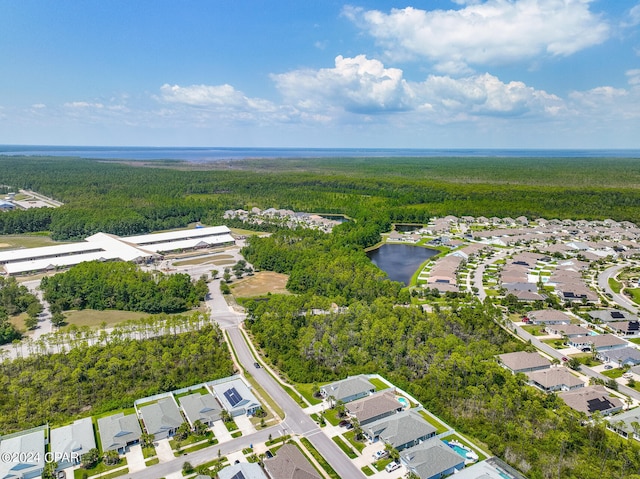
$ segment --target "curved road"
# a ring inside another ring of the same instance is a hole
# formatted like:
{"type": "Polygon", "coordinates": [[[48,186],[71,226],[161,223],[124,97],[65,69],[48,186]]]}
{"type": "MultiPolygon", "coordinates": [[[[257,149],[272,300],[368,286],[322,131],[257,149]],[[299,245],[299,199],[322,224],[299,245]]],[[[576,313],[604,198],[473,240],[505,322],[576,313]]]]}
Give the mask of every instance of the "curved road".
{"type": "Polygon", "coordinates": [[[598,275],[598,287],[603,291],[609,294],[616,303],[634,313],[638,314],[638,306],[622,294],[615,293],[609,284],[609,279],[613,278],[623,269],[629,266],[629,264],[621,264],[623,265],[618,265],[608,268],[598,275]]]}

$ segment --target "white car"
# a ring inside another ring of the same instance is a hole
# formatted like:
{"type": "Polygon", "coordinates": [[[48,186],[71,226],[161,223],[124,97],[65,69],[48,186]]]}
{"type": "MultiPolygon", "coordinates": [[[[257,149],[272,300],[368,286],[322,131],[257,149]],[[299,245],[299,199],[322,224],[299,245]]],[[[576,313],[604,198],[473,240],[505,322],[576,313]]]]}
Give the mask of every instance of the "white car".
{"type": "Polygon", "coordinates": [[[376,460],[380,460],[379,459],[385,458],[389,455],[388,451],[384,450],[379,450],[381,451],[377,451],[373,454],[373,458],[376,460]]]}
{"type": "Polygon", "coordinates": [[[385,469],[387,472],[391,472],[397,470],[399,467],[400,469],[400,464],[396,462],[392,462],[386,465],[385,469]]]}
{"type": "Polygon", "coordinates": [[[621,376],[625,379],[629,379],[633,378],[633,374],[631,373],[625,373],[621,376]]]}

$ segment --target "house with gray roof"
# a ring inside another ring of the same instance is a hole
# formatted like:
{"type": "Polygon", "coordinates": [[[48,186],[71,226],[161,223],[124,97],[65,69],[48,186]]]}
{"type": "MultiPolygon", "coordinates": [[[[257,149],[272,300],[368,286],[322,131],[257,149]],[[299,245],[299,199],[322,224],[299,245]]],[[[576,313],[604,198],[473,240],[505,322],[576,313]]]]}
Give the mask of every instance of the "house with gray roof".
{"type": "Polygon", "coordinates": [[[527,316],[533,324],[569,324],[571,321],[571,317],[564,312],[550,309],[548,310],[542,310],[532,311],[527,314],[527,316]]]}
{"type": "Polygon", "coordinates": [[[640,408],[634,408],[636,409],[629,410],[608,418],[609,423],[608,428],[626,438],[632,438],[640,441],[640,408]]]}
{"type": "Polygon", "coordinates": [[[324,398],[333,397],[337,401],[341,401],[345,403],[367,396],[375,392],[375,388],[365,375],[359,375],[350,377],[319,388],[321,393],[324,398]]]}
{"type": "Polygon", "coordinates": [[[370,423],[362,428],[364,433],[370,441],[374,442],[380,440],[387,444],[389,444],[399,451],[412,447],[435,436],[436,432],[436,428],[424,420],[420,414],[414,410],[407,410],[378,420],[370,423]]]}
{"type": "Polygon", "coordinates": [[[148,434],[153,434],[156,440],[163,439],[174,435],[180,425],[185,422],[172,396],[161,399],[154,403],[140,407],[139,413],[145,428],[148,434]]]}
{"type": "Polygon", "coordinates": [[[45,432],[46,426],[40,427],[0,437],[0,475],[0,479],[28,479],[40,477],[45,465],[45,432]]]}
{"type": "Polygon", "coordinates": [[[322,476],[318,473],[314,467],[302,454],[295,445],[290,444],[286,444],[279,448],[275,457],[264,460],[264,467],[266,471],[271,479],[322,479],[322,476]]]}
{"type": "Polygon", "coordinates": [[[75,421],[73,424],[50,430],[50,450],[58,464],[58,469],[63,469],[75,465],[80,464],[82,455],[87,453],[91,449],[96,448],[96,444],[93,426],[91,418],[84,418],[75,421]]]}
{"type": "Polygon", "coordinates": [[[612,362],[623,366],[626,365],[635,366],[640,364],[640,350],[634,347],[625,347],[618,349],[612,349],[604,351],[598,353],[598,358],[604,362],[612,362]]]}
{"type": "Polygon", "coordinates": [[[584,382],[563,367],[557,367],[548,369],[526,373],[530,384],[548,393],[556,391],[568,391],[584,387],[584,382]]]}
{"type": "Polygon", "coordinates": [[[628,342],[612,334],[601,334],[603,335],[587,336],[582,336],[571,338],[568,340],[570,346],[586,351],[590,351],[592,347],[599,352],[615,349],[621,349],[629,346],[628,342]]]}
{"type": "Polygon", "coordinates": [[[361,426],[396,413],[402,410],[402,404],[396,399],[394,390],[386,390],[360,399],[347,404],[346,411],[351,417],[357,418],[361,426]]]}
{"type": "Polygon", "coordinates": [[[498,356],[501,365],[515,374],[520,373],[524,373],[547,369],[551,367],[551,362],[546,358],[535,352],[515,352],[511,353],[506,353],[498,356]]]}
{"type": "Polygon", "coordinates": [[[212,425],[214,421],[220,419],[222,410],[220,405],[213,395],[207,394],[194,393],[180,398],[179,401],[186,418],[192,428],[194,427],[194,423],[198,420],[207,425],[212,425]]]}
{"type": "Polygon", "coordinates": [[[545,329],[549,334],[553,334],[563,336],[570,338],[589,335],[590,331],[587,329],[581,326],[573,324],[564,324],[560,325],[547,325],[545,329]]]}
{"type": "Polygon", "coordinates": [[[269,479],[258,463],[250,463],[240,462],[240,463],[225,467],[217,473],[218,479],[269,479]]]}
{"type": "Polygon", "coordinates": [[[402,464],[406,466],[408,470],[416,474],[422,479],[438,479],[454,473],[464,468],[465,463],[465,459],[440,440],[434,438],[403,451],[400,455],[402,464]]]}
{"type": "Polygon", "coordinates": [[[113,415],[104,417],[98,419],[98,430],[103,452],[114,450],[124,454],[126,448],[131,445],[139,442],[142,432],[137,416],[133,414],[124,416],[124,413],[118,413],[113,415]]]}
{"type": "Polygon", "coordinates": [[[615,309],[609,309],[605,310],[601,310],[589,311],[588,314],[591,318],[603,322],[631,321],[638,320],[637,316],[633,315],[627,311],[615,309]]]}
{"type": "Polygon", "coordinates": [[[559,396],[568,406],[577,411],[585,413],[588,417],[597,411],[604,415],[611,414],[621,410],[624,405],[621,400],[609,394],[603,386],[598,385],[594,386],[590,386],[571,391],[559,393],[559,396]]]}
{"type": "Polygon", "coordinates": [[[231,416],[247,415],[251,415],[255,413],[257,409],[261,407],[259,402],[245,382],[239,376],[235,376],[223,381],[218,381],[209,384],[210,389],[216,397],[224,409],[228,411],[231,416]]]}

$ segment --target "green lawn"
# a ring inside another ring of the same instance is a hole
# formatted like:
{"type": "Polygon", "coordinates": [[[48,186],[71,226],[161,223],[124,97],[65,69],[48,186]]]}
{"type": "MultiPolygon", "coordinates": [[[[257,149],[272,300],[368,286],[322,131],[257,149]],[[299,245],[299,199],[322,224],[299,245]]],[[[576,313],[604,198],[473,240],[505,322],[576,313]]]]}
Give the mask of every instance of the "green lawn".
{"type": "MultiPolygon", "coordinates": [[[[94,476],[98,474],[102,474],[112,470],[120,468],[127,465],[127,461],[126,458],[121,458],[118,464],[112,466],[108,466],[103,463],[102,460],[95,467],[91,469],[87,469],[79,468],[74,471],[74,479],[82,479],[83,475],[87,473],[89,477],[94,476]]],[[[116,473],[116,475],[128,474],[128,468],[125,467],[122,472],[116,473]]]]}
{"type": "Polygon", "coordinates": [[[188,391],[186,391],[175,396],[176,400],[181,398],[192,394],[197,394],[204,395],[209,394],[206,388],[204,386],[197,389],[193,389],[188,391]]]}
{"type": "Polygon", "coordinates": [[[627,370],[628,369],[615,368],[614,369],[606,370],[601,372],[601,374],[610,378],[615,379],[622,377],[622,376],[627,370]]]}
{"type": "Polygon", "coordinates": [[[309,452],[316,460],[329,476],[332,479],[341,479],[339,475],[335,471],[319,453],[307,438],[301,437],[300,441],[309,452]]]}
{"type": "Polygon", "coordinates": [[[524,328],[523,329],[533,335],[536,336],[544,335],[545,333],[541,330],[543,330],[543,326],[535,325],[526,325],[522,327],[524,328]]]}
{"type": "Polygon", "coordinates": [[[447,431],[448,430],[446,426],[433,417],[424,410],[420,410],[419,412],[422,417],[430,424],[436,428],[436,434],[440,434],[447,431]]]}
{"type": "Polygon", "coordinates": [[[638,304],[640,304],[640,288],[632,288],[630,289],[625,289],[625,293],[626,293],[631,297],[632,301],[638,304]]]}
{"type": "MultiPolygon", "coordinates": [[[[318,387],[318,388],[324,384],[306,383],[296,383],[295,386],[296,390],[312,405],[318,404],[322,402],[322,398],[315,397],[313,394],[314,385],[318,387]]],[[[293,398],[297,400],[300,398],[293,398]]]]}
{"type": "Polygon", "coordinates": [[[352,449],[349,445],[342,440],[340,436],[336,436],[331,439],[340,447],[340,448],[350,459],[354,459],[358,457],[358,456],[352,449]]]}
{"type": "Polygon", "coordinates": [[[563,340],[561,339],[545,339],[547,340],[542,340],[542,342],[556,349],[561,349],[566,347],[563,340]]]}
{"type": "Polygon", "coordinates": [[[377,391],[382,391],[380,390],[388,389],[390,386],[386,383],[378,378],[374,377],[369,379],[369,381],[373,384],[377,391]]]}
{"type": "Polygon", "coordinates": [[[352,429],[344,434],[344,436],[355,449],[360,453],[362,453],[363,449],[367,446],[366,445],[363,441],[359,441],[355,439],[355,433],[352,429]]]}
{"type": "Polygon", "coordinates": [[[608,281],[609,287],[617,294],[621,293],[620,292],[622,287],[622,283],[613,278],[609,278],[608,281]]]}

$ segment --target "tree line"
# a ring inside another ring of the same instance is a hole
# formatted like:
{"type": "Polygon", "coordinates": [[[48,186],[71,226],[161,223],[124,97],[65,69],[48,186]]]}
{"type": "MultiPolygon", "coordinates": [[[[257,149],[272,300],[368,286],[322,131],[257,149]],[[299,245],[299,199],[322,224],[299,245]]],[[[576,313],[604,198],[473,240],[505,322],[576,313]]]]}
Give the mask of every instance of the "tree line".
{"type": "Polygon", "coordinates": [[[145,272],[134,264],[120,261],[108,262],[91,261],[82,263],[72,267],[66,272],[43,278],[41,284],[45,299],[54,307],[61,310],[80,309],[113,309],[129,311],[139,311],[149,313],[171,313],[182,312],[198,306],[209,291],[204,277],[193,283],[189,275],[180,273],[167,275],[157,271],[145,272]]]}
{"type": "Polygon", "coordinates": [[[4,344],[21,338],[22,334],[10,321],[10,317],[19,315],[20,313],[27,312],[28,316],[26,323],[28,327],[32,327],[36,325],[38,320],[38,314],[42,311],[42,306],[36,297],[24,286],[19,284],[15,279],[10,277],[6,278],[0,276],[0,344],[4,344]]]}
{"type": "Polygon", "coordinates": [[[48,423],[53,425],[67,423],[72,419],[133,406],[133,401],[140,398],[227,376],[233,374],[233,365],[221,332],[217,326],[205,325],[201,330],[137,340],[114,336],[105,344],[86,346],[80,342],[65,353],[35,354],[29,357],[0,362],[0,435],[48,423]]]}

